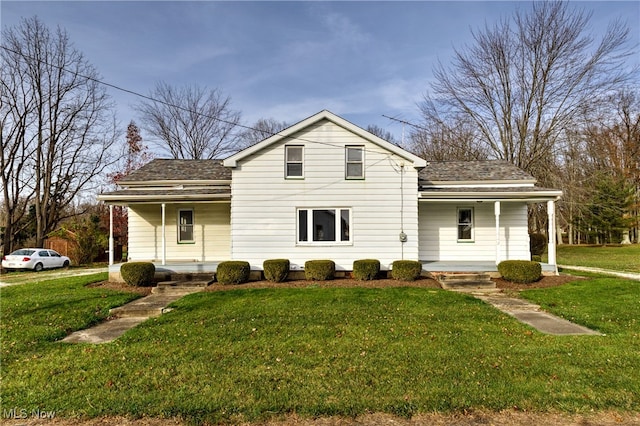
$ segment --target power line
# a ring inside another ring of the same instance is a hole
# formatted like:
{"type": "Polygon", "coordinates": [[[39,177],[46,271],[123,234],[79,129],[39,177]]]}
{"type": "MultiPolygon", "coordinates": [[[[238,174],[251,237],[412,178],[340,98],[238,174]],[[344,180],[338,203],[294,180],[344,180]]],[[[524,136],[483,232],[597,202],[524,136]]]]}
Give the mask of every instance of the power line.
{"type": "MultiPolygon", "coordinates": [[[[12,49],[4,45],[0,45],[1,48],[5,50],[21,57],[25,60],[37,61],[47,66],[55,68],[67,73],[73,74],[77,76],[85,79],[140,98],[144,99],[170,107],[175,108],[188,113],[199,115],[203,117],[223,123],[262,133],[270,133],[266,139],[275,136],[287,137],[294,140],[335,147],[344,147],[341,145],[318,141],[282,134],[282,130],[274,133],[266,132],[264,130],[234,122],[217,117],[212,116],[196,111],[149,96],[94,77],[85,75],[68,69],[63,66],[50,63],[40,58],[35,58],[12,49]]],[[[389,156],[391,154],[386,151],[378,151],[364,148],[364,151],[381,154],[389,156]]]]}

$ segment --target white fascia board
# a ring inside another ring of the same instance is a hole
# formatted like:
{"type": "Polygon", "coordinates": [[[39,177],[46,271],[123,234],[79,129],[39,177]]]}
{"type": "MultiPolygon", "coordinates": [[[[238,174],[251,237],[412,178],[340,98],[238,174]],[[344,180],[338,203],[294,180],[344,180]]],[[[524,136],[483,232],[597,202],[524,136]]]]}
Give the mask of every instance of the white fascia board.
{"type": "Polygon", "coordinates": [[[231,198],[230,194],[223,194],[201,195],[194,194],[177,196],[173,195],[142,196],[138,195],[105,195],[101,194],[97,196],[98,201],[103,201],[107,203],[132,202],[147,202],[180,201],[190,201],[199,200],[205,202],[226,199],[230,200],[231,198]]]}
{"type": "Polygon", "coordinates": [[[490,192],[484,193],[480,192],[474,193],[446,192],[431,193],[419,192],[419,201],[468,201],[472,200],[485,201],[505,201],[512,200],[516,201],[539,200],[558,200],[562,195],[562,191],[534,191],[530,192],[490,192]]]}

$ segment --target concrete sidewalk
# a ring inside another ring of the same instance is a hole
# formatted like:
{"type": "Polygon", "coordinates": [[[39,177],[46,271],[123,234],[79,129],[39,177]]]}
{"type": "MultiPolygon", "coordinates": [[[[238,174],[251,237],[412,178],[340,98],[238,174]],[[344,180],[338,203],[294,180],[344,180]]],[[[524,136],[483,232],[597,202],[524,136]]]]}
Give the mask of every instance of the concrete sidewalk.
{"type": "Polygon", "coordinates": [[[490,292],[476,292],[468,293],[475,297],[495,307],[501,311],[507,314],[545,334],[556,335],[603,335],[598,332],[571,322],[546,312],[544,312],[540,306],[522,299],[514,298],[507,296],[503,293],[498,291],[490,292]]]}
{"type": "Polygon", "coordinates": [[[634,280],[640,281],[640,273],[636,273],[620,271],[611,270],[599,268],[567,265],[558,265],[559,268],[579,271],[596,273],[601,274],[608,275],[634,280]]]}

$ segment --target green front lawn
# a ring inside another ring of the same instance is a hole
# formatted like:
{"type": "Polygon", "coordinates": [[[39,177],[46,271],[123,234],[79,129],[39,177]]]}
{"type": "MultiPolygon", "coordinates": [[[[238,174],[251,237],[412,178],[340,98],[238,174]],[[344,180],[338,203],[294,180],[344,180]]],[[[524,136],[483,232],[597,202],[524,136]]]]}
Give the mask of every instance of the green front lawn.
{"type": "Polygon", "coordinates": [[[52,341],[66,331],[92,321],[116,297],[106,293],[103,304],[92,298],[95,288],[48,286],[46,293],[59,303],[47,303],[32,286],[30,293],[17,288],[1,289],[3,356],[1,393],[3,406],[54,411],[60,416],[100,416],[107,415],[180,417],[197,422],[260,420],[294,412],[303,417],[387,412],[407,417],[419,412],[453,412],[472,409],[584,412],[596,410],[640,411],[640,339],[637,315],[640,299],[639,283],[620,279],[598,278],[551,289],[532,291],[526,295],[562,312],[575,321],[603,331],[607,336],[545,336],[473,298],[453,292],[422,288],[289,288],[197,293],[175,302],[173,311],[138,326],[113,343],[98,345],[72,345],[52,341]],[[76,298],[75,307],[62,308],[65,297],[76,298]],[[33,307],[28,320],[22,309],[33,307]]]}
{"type": "MultiPolygon", "coordinates": [[[[606,269],[640,273],[640,244],[616,246],[592,246],[570,245],[561,245],[557,247],[557,263],[563,265],[594,267],[606,269]]],[[[546,253],[542,260],[546,261],[546,253]]]]}

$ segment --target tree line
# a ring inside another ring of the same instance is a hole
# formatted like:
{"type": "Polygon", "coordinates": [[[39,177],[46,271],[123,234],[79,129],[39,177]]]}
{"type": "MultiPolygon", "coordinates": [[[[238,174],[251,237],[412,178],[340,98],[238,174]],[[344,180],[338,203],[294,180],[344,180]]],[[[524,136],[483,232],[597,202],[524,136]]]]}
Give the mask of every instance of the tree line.
{"type": "MultiPolygon", "coordinates": [[[[450,62],[435,65],[434,79],[419,105],[421,122],[414,125],[406,148],[429,160],[505,159],[528,172],[543,186],[563,189],[564,195],[558,206],[559,237],[565,243],[605,243],[640,240],[640,99],[636,69],[628,64],[635,53],[630,43],[628,26],[615,20],[598,39],[589,30],[591,15],[564,2],[533,2],[531,7],[473,32],[471,44],[456,49],[450,62]]],[[[4,253],[28,241],[40,247],[46,236],[62,224],[91,212],[90,226],[96,225],[95,216],[105,215],[104,208],[81,200],[81,196],[115,181],[151,159],[150,149],[142,143],[141,129],[132,121],[123,140],[115,118],[115,108],[97,71],[73,45],[64,29],[50,29],[35,16],[2,31],[0,99],[2,191],[0,226],[4,253]]],[[[150,136],[154,153],[181,159],[220,159],[287,128],[288,123],[264,118],[250,126],[241,125],[241,113],[232,107],[231,98],[218,89],[191,85],[179,87],[161,81],[135,105],[143,130],[150,136]]],[[[530,230],[545,232],[547,216],[538,205],[530,206],[530,230]]],[[[367,130],[396,144],[391,133],[372,125],[367,130]]],[[[118,210],[119,223],[126,224],[126,210],[118,210]]]]}

